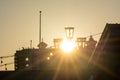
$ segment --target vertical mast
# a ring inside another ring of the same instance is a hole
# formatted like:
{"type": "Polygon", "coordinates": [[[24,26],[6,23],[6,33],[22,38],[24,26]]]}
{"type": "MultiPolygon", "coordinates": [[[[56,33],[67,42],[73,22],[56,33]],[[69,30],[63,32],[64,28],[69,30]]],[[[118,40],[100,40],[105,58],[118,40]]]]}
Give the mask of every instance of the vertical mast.
{"type": "Polygon", "coordinates": [[[39,45],[41,42],[41,15],[42,11],[40,11],[40,18],[39,29],[39,45]]]}
{"type": "Polygon", "coordinates": [[[43,39],[41,37],[41,31],[42,33],[41,24],[41,15],[42,11],[40,11],[40,19],[39,23],[40,21],[39,26],[39,44],[38,45],[39,49],[47,47],[47,44],[45,43],[43,43],[43,39]],[[41,42],[42,42],[42,43],[41,44],[41,42]]]}
{"type": "Polygon", "coordinates": [[[30,40],[30,47],[32,50],[32,40],[30,40]]]}

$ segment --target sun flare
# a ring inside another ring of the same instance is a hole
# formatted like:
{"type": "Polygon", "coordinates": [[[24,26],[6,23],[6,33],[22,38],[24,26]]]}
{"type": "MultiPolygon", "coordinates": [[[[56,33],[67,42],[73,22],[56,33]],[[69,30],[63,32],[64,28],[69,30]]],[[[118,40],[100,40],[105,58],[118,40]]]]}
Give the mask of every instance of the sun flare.
{"type": "Polygon", "coordinates": [[[76,45],[74,41],[68,40],[64,39],[66,40],[63,40],[62,44],[61,42],[61,48],[65,53],[69,53],[74,50],[74,49],[76,45]]]}

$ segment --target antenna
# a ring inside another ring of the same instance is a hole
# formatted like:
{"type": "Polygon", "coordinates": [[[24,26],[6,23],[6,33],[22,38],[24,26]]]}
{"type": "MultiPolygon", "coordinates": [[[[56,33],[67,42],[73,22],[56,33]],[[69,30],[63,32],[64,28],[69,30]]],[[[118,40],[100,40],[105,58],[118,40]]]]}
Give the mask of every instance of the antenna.
{"type": "Polygon", "coordinates": [[[30,40],[30,48],[32,48],[32,40],[30,40]]]}
{"type": "Polygon", "coordinates": [[[39,29],[39,45],[41,42],[41,15],[42,11],[40,11],[40,18],[39,29]]]}

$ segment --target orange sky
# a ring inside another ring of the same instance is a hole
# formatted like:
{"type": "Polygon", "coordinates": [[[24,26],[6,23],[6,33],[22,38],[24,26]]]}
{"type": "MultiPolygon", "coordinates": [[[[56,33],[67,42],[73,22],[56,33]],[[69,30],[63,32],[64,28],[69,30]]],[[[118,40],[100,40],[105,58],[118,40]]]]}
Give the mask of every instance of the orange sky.
{"type": "MultiPolygon", "coordinates": [[[[71,27],[75,27],[74,38],[81,37],[85,37],[90,35],[91,34],[95,34],[103,31],[104,27],[105,27],[106,23],[119,23],[120,21],[120,10],[119,3],[120,5],[120,0],[0,0],[0,56],[7,55],[12,55],[16,52],[15,51],[22,47],[24,47],[28,48],[31,40],[33,41],[33,47],[35,47],[36,48],[39,41],[39,15],[39,11],[42,10],[42,36],[45,42],[48,43],[49,46],[53,46],[53,39],[56,38],[64,38],[65,36],[65,32],[64,27],[70,26],[71,27]]],[[[96,36],[95,39],[97,39],[101,36],[96,36]]]]}

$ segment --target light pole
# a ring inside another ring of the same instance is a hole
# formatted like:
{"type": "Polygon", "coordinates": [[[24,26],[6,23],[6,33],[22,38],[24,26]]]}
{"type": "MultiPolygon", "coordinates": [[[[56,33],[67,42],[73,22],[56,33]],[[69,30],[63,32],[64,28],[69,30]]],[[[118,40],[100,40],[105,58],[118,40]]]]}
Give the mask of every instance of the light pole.
{"type": "Polygon", "coordinates": [[[74,27],[65,27],[66,36],[68,40],[69,40],[73,39],[74,33],[74,27]]]}

